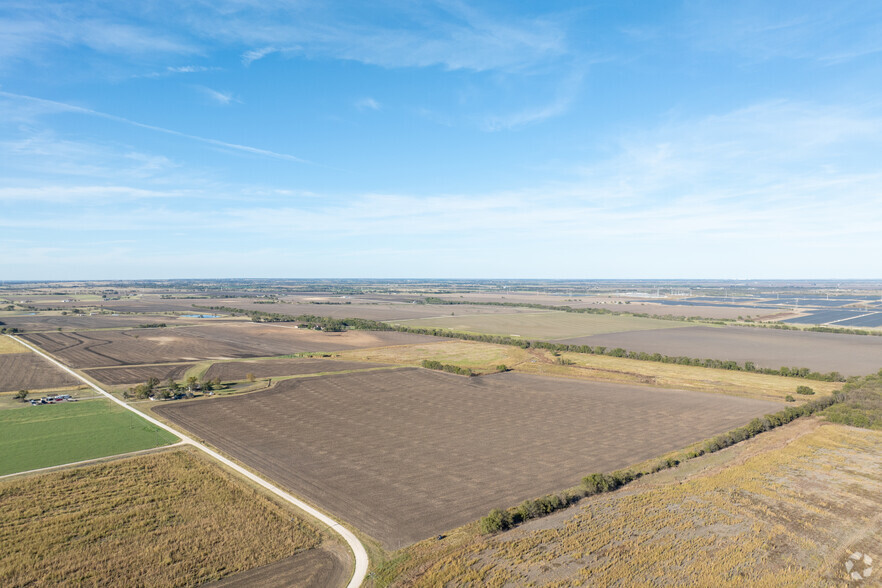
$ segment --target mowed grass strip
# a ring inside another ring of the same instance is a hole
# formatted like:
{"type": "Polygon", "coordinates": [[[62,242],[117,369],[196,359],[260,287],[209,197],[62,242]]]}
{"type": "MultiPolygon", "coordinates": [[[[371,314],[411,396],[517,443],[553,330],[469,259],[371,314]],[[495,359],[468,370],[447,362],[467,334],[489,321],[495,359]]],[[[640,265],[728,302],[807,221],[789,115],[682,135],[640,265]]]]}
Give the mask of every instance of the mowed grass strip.
{"type": "Polygon", "coordinates": [[[177,437],[153,425],[136,415],[105,399],[76,402],[68,402],[51,405],[25,406],[0,412],[0,475],[64,464],[162,446],[177,442],[177,437]]]}
{"type": "Polygon", "coordinates": [[[59,472],[0,481],[0,581],[1,586],[47,586],[70,585],[119,586],[193,586],[271,562],[317,546],[322,540],[313,526],[244,484],[192,451],[180,450],[133,457],[59,472]]]}
{"type": "Polygon", "coordinates": [[[550,311],[549,312],[455,316],[449,316],[401,321],[389,321],[393,324],[418,328],[437,328],[468,333],[518,336],[527,339],[553,340],[620,332],[676,328],[690,325],[682,322],[620,315],[584,314],[550,311]]]}

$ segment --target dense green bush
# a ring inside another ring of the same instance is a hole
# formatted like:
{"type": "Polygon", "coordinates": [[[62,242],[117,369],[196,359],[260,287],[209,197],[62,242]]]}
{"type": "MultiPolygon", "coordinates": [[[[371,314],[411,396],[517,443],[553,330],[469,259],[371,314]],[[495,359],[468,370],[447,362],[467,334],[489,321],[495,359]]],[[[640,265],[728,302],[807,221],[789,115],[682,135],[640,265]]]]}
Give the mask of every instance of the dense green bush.
{"type": "Polygon", "coordinates": [[[796,393],[802,395],[814,395],[815,393],[813,389],[811,387],[803,385],[801,385],[796,387],[796,393]]]}

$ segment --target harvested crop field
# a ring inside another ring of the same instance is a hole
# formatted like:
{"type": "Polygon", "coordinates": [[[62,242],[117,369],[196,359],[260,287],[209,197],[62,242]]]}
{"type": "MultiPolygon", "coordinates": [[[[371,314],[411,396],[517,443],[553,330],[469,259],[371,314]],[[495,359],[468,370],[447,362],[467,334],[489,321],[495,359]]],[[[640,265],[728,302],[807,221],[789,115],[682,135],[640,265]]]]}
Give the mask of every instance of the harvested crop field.
{"type": "Polygon", "coordinates": [[[848,572],[864,571],[882,552],[882,433],[802,419],[713,455],[708,455],[668,471],[647,477],[616,492],[595,496],[582,501],[579,508],[565,510],[492,536],[465,535],[449,542],[425,542],[408,549],[391,586],[485,585],[624,586],[709,586],[734,588],[744,586],[878,586],[875,562],[870,575],[854,582],[848,572]]]}
{"type": "Polygon", "coordinates": [[[837,371],[845,375],[864,375],[878,371],[882,366],[882,337],[779,330],[761,328],[733,327],[700,327],[608,334],[564,340],[558,342],[581,345],[619,347],[632,351],[745,362],[752,361],[758,366],[776,369],[782,367],[807,367],[820,372],[837,371]]]}
{"type": "Polygon", "coordinates": [[[170,378],[177,380],[182,379],[188,370],[196,364],[186,363],[184,364],[169,364],[138,366],[131,366],[104,368],[95,368],[84,370],[85,374],[103,384],[110,385],[138,384],[147,382],[151,378],[155,378],[163,382],[170,378]]]}
{"type": "Polygon", "coordinates": [[[274,356],[305,352],[315,352],[416,343],[435,338],[391,331],[349,331],[338,333],[327,333],[283,325],[239,322],[165,329],[138,329],[119,331],[55,333],[33,333],[22,336],[71,366],[79,368],[194,361],[209,359],[227,359],[274,356]]]}
{"type": "Polygon", "coordinates": [[[249,373],[258,378],[287,376],[336,372],[382,367],[389,367],[388,364],[342,361],[329,359],[309,358],[294,359],[247,360],[231,362],[215,363],[207,370],[204,377],[213,380],[218,377],[223,381],[231,381],[244,380],[249,373]]]}
{"type": "Polygon", "coordinates": [[[780,409],[777,403],[674,390],[538,377],[509,373],[471,379],[422,369],[405,368],[285,380],[268,391],[233,397],[209,399],[157,407],[153,410],[381,541],[388,548],[396,548],[472,521],[498,505],[514,505],[522,500],[578,484],[582,476],[595,471],[609,471],[656,456],[746,423],[753,417],[780,409]]]}
{"type": "Polygon", "coordinates": [[[603,314],[585,314],[556,311],[532,311],[528,313],[460,316],[446,316],[428,319],[418,319],[406,321],[393,321],[409,327],[449,329],[453,331],[473,333],[483,333],[532,339],[552,340],[608,333],[662,329],[668,329],[689,326],[685,323],[648,318],[603,314]]]}
{"type": "Polygon", "coordinates": [[[193,586],[316,549],[323,540],[318,529],[190,450],[157,453],[47,474],[0,481],[0,495],[4,506],[0,513],[0,586],[48,586],[71,585],[108,586],[193,586]]]}
{"type": "Polygon", "coordinates": [[[51,389],[78,384],[79,381],[33,352],[28,351],[24,353],[6,353],[0,354],[0,392],[15,391],[22,389],[33,390],[51,389]]]}

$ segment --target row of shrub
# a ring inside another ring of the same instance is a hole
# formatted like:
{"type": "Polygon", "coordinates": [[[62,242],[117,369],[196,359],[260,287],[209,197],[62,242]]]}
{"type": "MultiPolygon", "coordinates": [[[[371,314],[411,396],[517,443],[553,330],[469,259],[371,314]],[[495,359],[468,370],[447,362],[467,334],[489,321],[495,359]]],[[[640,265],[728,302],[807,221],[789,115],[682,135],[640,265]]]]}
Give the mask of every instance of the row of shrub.
{"type": "Polygon", "coordinates": [[[421,366],[424,368],[446,372],[470,377],[475,375],[471,369],[449,364],[444,364],[438,361],[426,359],[421,362],[421,366]]]}
{"type": "MultiPolygon", "coordinates": [[[[491,533],[507,529],[514,525],[532,518],[540,517],[566,507],[584,497],[616,490],[643,476],[677,466],[681,463],[708,453],[715,452],[802,417],[810,415],[828,408],[844,400],[844,396],[839,393],[798,406],[790,407],[762,418],[756,418],[746,425],[710,439],[696,447],[662,459],[655,463],[644,471],[621,470],[610,473],[593,473],[583,478],[581,486],[534,500],[529,500],[516,507],[505,510],[494,509],[485,517],[480,520],[481,533],[491,533]]],[[[882,396],[880,396],[880,426],[882,426],[882,396]]],[[[882,378],[880,378],[880,390],[882,390],[882,378]]]]}
{"type": "Polygon", "coordinates": [[[758,328],[766,328],[780,330],[817,332],[826,333],[871,336],[882,336],[882,331],[874,331],[862,329],[856,329],[844,327],[819,326],[801,327],[780,323],[758,323],[752,322],[749,324],[741,324],[735,323],[734,326],[738,326],[758,328]]]}

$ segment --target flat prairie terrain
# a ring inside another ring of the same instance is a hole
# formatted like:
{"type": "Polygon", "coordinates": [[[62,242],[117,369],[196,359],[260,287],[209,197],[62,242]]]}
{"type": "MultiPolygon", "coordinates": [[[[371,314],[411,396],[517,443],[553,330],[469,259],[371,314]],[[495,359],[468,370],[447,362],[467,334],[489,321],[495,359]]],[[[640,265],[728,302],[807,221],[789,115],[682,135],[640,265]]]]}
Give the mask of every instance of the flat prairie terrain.
{"type": "Polygon", "coordinates": [[[471,378],[412,368],[284,380],[265,392],[157,406],[154,411],[359,528],[392,549],[449,530],[486,514],[493,507],[504,506],[578,484],[582,476],[597,471],[609,471],[648,459],[743,424],[754,417],[780,409],[778,403],[691,392],[510,374],[471,378]]]}
{"type": "MultiPolygon", "coordinates": [[[[78,380],[31,351],[24,347],[20,346],[24,353],[0,353],[0,392],[15,391],[22,389],[33,390],[50,389],[79,384],[78,380]]],[[[0,341],[8,338],[2,337],[0,341]]]]}
{"type": "Polygon", "coordinates": [[[791,367],[807,367],[820,372],[837,371],[844,375],[864,375],[878,371],[882,366],[882,337],[779,330],[762,328],[689,326],[685,328],[608,334],[562,340],[558,342],[582,345],[619,347],[632,351],[701,358],[754,362],[757,366],[770,368],[791,367]]]}
{"type": "Polygon", "coordinates": [[[81,368],[126,365],[274,356],[305,352],[313,352],[414,343],[435,338],[391,331],[350,331],[338,333],[327,333],[283,325],[237,322],[211,325],[162,329],[137,329],[121,331],[100,331],[60,333],[35,333],[23,335],[28,341],[53,354],[72,367],[81,368]]]}
{"type": "Polygon", "coordinates": [[[878,586],[877,572],[882,539],[882,433],[822,423],[817,419],[802,419],[721,452],[693,460],[677,468],[643,478],[619,491],[583,499],[580,507],[564,510],[493,536],[481,536],[464,528],[444,541],[426,541],[405,550],[395,571],[386,571],[394,586],[482,585],[611,586],[615,585],[740,587],[745,586],[878,586]],[[864,553],[874,562],[868,579],[849,582],[846,562],[851,559],[853,570],[865,570],[864,553]]]}
{"type": "Polygon", "coordinates": [[[257,378],[275,377],[349,371],[380,367],[391,367],[386,364],[344,361],[315,358],[247,360],[231,362],[222,362],[211,365],[203,377],[213,380],[219,377],[223,381],[233,381],[244,380],[250,372],[257,378]]]}
{"type": "MultiPolygon", "coordinates": [[[[676,328],[688,326],[688,324],[649,318],[601,314],[581,314],[556,311],[534,311],[527,313],[502,313],[490,315],[446,316],[429,319],[420,319],[405,321],[391,321],[408,327],[425,328],[438,328],[471,333],[483,333],[510,336],[516,336],[528,339],[552,340],[601,334],[676,328]]],[[[454,312],[457,306],[441,308],[451,308],[454,312]]]]}
{"type": "MultiPolygon", "coordinates": [[[[57,472],[0,481],[0,554],[0,585],[7,587],[76,585],[103,586],[193,586],[287,558],[295,554],[307,554],[323,542],[319,531],[294,513],[247,486],[193,451],[179,450],[151,454],[57,472]]],[[[298,562],[307,573],[317,562],[307,560],[298,562]]]]}
{"type": "Polygon", "coordinates": [[[152,377],[164,382],[169,378],[176,380],[182,380],[187,371],[196,364],[190,363],[182,364],[169,364],[99,368],[95,368],[83,370],[85,374],[103,384],[112,386],[117,385],[146,383],[152,377]]]}

